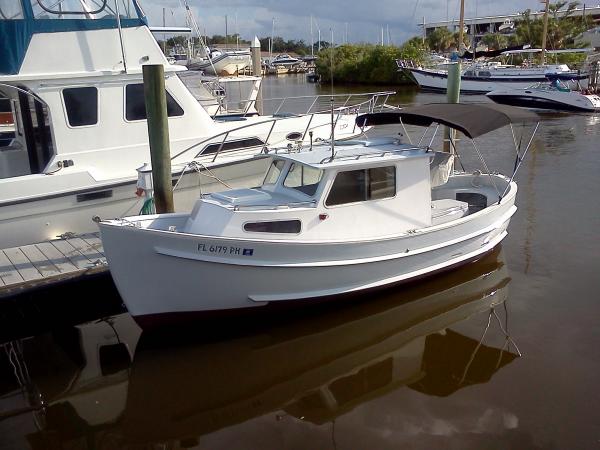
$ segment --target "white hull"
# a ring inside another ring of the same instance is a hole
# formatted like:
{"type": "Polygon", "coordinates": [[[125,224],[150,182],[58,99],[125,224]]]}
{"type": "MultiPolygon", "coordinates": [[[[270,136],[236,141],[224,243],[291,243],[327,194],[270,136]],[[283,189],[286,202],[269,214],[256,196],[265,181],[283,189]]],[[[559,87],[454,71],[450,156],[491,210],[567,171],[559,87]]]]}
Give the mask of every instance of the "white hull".
{"type": "MultiPolygon", "coordinates": [[[[99,185],[92,189],[71,190],[53,195],[41,195],[28,200],[24,200],[0,206],[0,248],[8,248],[26,244],[43,242],[69,233],[82,234],[98,231],[98,225],[91,219],[96,216],[102,218],[114,218],[139,213],[144,201],[135,195],[137,178],[132,177],[115,182],[99,185]],[[94,198],[94,194],[98,195],[103,192],[107,197],[94,198]]],[[[187,211],[192,208],[199,195],[201,186],[203,192],[217,192],[227,188],[210,178],[192,173],[185,175],[174,194],[177,211],[187,211]]],[[[266,159],[258,160],[253,165],[245,161],[242,170],[235,164],[211,168],[211,172],[232,187],[242,187],[259,183],[264,175],[267,165],[266,159]]]]}
{"type": "MultiPolygon", "coordinates": [[[[506,228],[516,209],[514,202],[517,187],[513,183],[509,192],[499,205],[493,205],[463,218],[410,233],[379,239],[355,240],[350,242],[286,241],[271,241],[183,234],[128,226],[119,221],[100,223],[102,238],[113,277],[130,313],[142,322],[173,313],[201,312],[258,307],[269,303],[325,297],[376,288],[417,278],[470,261],[494,248],[506,235],[506,228]]],[[[151,222],[162,221],[165,227],[172,225],[182,229],[189,215],[162,215],[127,219],[151,222]]]]}
{"type": "Polygon", "coordinates": [[[243,52],[237,53],[233,52],[229,52],[212,59],[212,65],[210,61],[206,60],[199,62],[192,62],[188,67],[193,70],[201,70],[208,74],[219,75],[233,75],[251,65],[251,56],[249,52],[243,52]]]}
{"type": "Polygon", "coordinates": [[[487,96],[497,103],[530,108],[541,109],[575,111],[591,112],[600,111],[600,97],[597,95],[585,95],[575,91],[571,91],[565,92],[556,90],[544,89],[500,89],[488,93],[487,96]]]}
{"type": "MultiPolygon", "coordinates": [[[[0,179],[0,190],[6,185],[6,196],[0,199],[0,249],[41,242],[69,232],[80,234],[97,231],[97,226],[91,219],[95,216],[102,218],[115,218],[138,213],[142,204],[135,196],[137,177],[133,169],[142,165],[145,161],[133,161],[129,165],[131,176],[96,181],[85,172],[60,172],[51,176],[43,174],[0,179]]],[[[197,159],[209,167],[223,166],[219,173],[219,177],[233,186],[242,187],[258,181],[264,175],[265,165],[260,163],[251,173],[240,173],[236,168],[230,169],[225,168],[248,159],[260,151],[256,147],[245,150],[236,150],[220,154],[216,164],[212,163],[214,153],[197,159]]],[[[303,131],[309,122],[316,136],[324,138],[330,135],[330,119],[328,114],[316,114],[311,121],[310,116],[284,119],[282,123],[289,121],[289,126],[276,126],[270,137],[270,142],[287,142],[285,136],[292,131],[303,131]]],[[[176,206],[178,211],[189,211],[199,194],[199,186],[195,184],[188,195],[176,191],[176,206]]],[[[356,116],[342,116],[338,122],[336,137],[346,139],[357,136],[361,130],[350,128],[356,116]]],[[[249,117],[246,122],[256,121],[257,136],[265,138],[271,129],[272,123],[261,117],[249,117]]],[[[204,193],[212,189],[223,190],[224,186],[204,178],[201,184],[204,193]]],[[[183,164],[193,159],[193,155],[183,154],[173,164],[183,164]]],[[[218,136],[213,142],[220,144],[223,138],[218,136]]]]}
{"type": "MultiPolygon", "coordinates": [[[[475,79],[462,76],[460,90],[464,93],[468,93],[479,94],[501,89],[524,89],[537,82],[548,81],[543,72],[540,73],[527,75],[499,77],[491,77],[488,79],[475,79]]],[[[410,72],[421,89],[446,92],[447,87],[447,72],[424,69],[406,68],[410,72]]],[[[570,81],[568,77],[564,80],[566,85],[573,89],[577,88],[578,83],[582,87],[587,87],[587,78],[576,81],[570,81]]]]}

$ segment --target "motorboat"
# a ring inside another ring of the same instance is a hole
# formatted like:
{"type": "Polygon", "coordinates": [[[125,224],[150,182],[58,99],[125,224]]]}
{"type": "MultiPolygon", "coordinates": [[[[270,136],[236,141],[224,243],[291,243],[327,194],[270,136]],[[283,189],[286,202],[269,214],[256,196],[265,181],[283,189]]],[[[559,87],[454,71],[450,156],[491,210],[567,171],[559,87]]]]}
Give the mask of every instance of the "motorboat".
{"type": "Polygon", "coordinates": [[[600,110],[600,95],[584,93],[576,90],[572,90],[557,80],[556,82],[537,83],[524,89],[502,89],[491,91],[485,95],[495,102],[501,104],[530,108],[552,110],[573,111],[592,112],[600,110]]]}
{"type": "Polygon", "coordinates": [[[506,34],[510,33],[514,31],[515,24],[512,20],[507,18],[504,21],[499,27],[498,30],[500,33],[506,34]]]}
{"type": "Polygon", "coordinates": [[[249,49],[242,49],[238,50],[228,49],[213,49],[203,59],[192,59],[187,66],[190,70],[202,71],[207,74],[222,76],[231,76],[239,73],[252,64],[251,57],[251,53],[249,49]]]}
{"type": "MultiPolygon", "coordinates": [[[[570,88],[587,87],[588,73],[584,71],[572,70],[565,64],[554,64],[526,67],[507,65],[496,63],[476,63],[467,65],[462,69],[460,89],[461,93],[476,94],[483,94],[500,89],[523,89],[537,82],[546,82],[549,78],[558,79],[567,84],[570,88]]],[[[448,69],[429,68],[413,64],[409,61],[396,60],[399,70],[409,74],[421,90],[440,92],[445,92],[447,88],[448,69]]]]}
{"type": "MultiPolygon", "coordinates": [[[[188,161],[195,158],[205,166],[211,166],[215,176],[234,187],[259,182],[265,167],[257,161],[254,170],[246,165],[243,173],[234,168],[235,162],[261,152],[265,145],[284,147],[299,140],[307,144],[311,137],[317,140],[331,138],[331,113],[285,114],[283,109],[276,115],[248,115],[235,118],[213,118],[177,75],[187,73],[185,67],[169,64],[147,25],[147,20],[136,0],[97,3],[88,0],[76,2],[77,7],[66,18],[61,4],[43,9],[40,2],[21,1],[0,4],[0,97],[8,99],[11,115],[14,119],[14,136],[0,149],[0,248],[34,244],[61,236],[94,232],[97,228],[91,217],[118,217],[140,210],[144,201],[135,196],[137,177],[136,169],[150,159],[142,73],[142,65],[159,64],[164,66],[170,142],[172,156],[185,153],[188,161]]],[[[341,139],[359,136],[361,132],[355,125],[356,113],[351,102],[335,111],[335,136],[341,139]]],[[[193,191],[187,190],[185,179],[176,195],[180,208],[192,207],[196,199],[200,173],[185,174],[193,191]]],[[[364,98],[363,111],[370,108],[364,98]]]]}
{"type": "MultiPolygon", "coordinates": [[[[516,210],[515,201],[517,186],[513,178],[488,171],[458,172],[453,171],[454,154],[430,150],[435,131],[428,146],[404,143],[395,137],[297,148],[284,152],[268,152],[271,162],[260,186],[250,189],[233,189],[201,196],[190,212],[129,217],[99,222],[101,237],[114,281],[130,313],[143,326],[166,320],[175,320],[189,315],[227,310],[243,311],[268,306],[279,307],[309,300],[320,300],[412,280],[471,261],[490,251],[504,239],[510,219],[516,210]]],[[[471,139],[506,125],[538,121],[537,114],[503,105],[432,104],[403,109],[399,111],[364,115],[356,119],[359,126],[390,124],[429,126],[442,124],[458,130],[471,139]]],[[[529,145],[523,150],[517,148],[516,172],[529,145]]]]}
{"type": "Polygon", "coordinates": [[[279,54],[270,61],[270,66],[284,66],[288,67],[300,64],[302,62],[300,59],[293,57],[288,54],[279,54]]]}
{"type": "Polygon", "coordinates": [[[317,425],[334,419],[398,389],[412,390],[428,396],[445,396],[494,379],[497,373],[508,370],[519,354],[514,340],[496,320],[511,317],[509,293],[510,278],[501,248],[468,267],[430,282],[380,294],[340,309],[316,308],[303,314],[279,314],[275,320],[206,321],[192,332],[143,333],[127,313],[73,326],[54,327],[52,332],[7,339],[4,344],[6,354],[2,367],[9,367],[9,363],[23,370],[3,370],[5,382],[0,386],[0,407],[5,418],[30,412],[40,425],[34,430],[24,430],[30,441],[54,443],[66,447],[78,441],[83,427],[88,445],[102,448],[110,435],[111,448],[156,444],[178,448],[179,443],[271,413],[286,413],[317,425]],[[473,331],[460,325],[466,322],[478,324],[473,331]],[[486,315],[493,320],[485,326],[486,315]]]}

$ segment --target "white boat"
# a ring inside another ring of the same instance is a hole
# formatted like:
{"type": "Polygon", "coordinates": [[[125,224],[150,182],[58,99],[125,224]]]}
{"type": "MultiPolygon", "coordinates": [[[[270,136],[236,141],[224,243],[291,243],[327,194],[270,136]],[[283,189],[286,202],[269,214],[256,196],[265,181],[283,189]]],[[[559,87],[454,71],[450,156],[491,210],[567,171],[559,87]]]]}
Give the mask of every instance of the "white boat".
{"type": "Polygon", "coordinates": [[[504,21],[499,27],[498,30],[500,33],[510,33],[515,30],[514,29],[515,24],[512,20],[507,18],[504,21]]]}
{"type": "MultiPolygon", "coordinates": [[[[140,216],[104,221],[99,224],[104,248],[116,285],[130,313],[142,325],[191,313],[204,313],[222,310],[242,310],[309,299],[325,299],[335,295],[351,293],[411,280],[474,260],[498,245],[507,234],[507,226],[516,209],[514,204],[517,188],[513,179],[495,173],[453,173],[451,154],[431,151],[428,147],[400,143],[395,137],[370,141],[351,141],[344,145],[311,147],[300,152],[271,153],[272,161],[261,186],[251,189],[237,189],[201,196],[190,213],[140,216]]],[[[526,110],[498,105],[435,104],[360,117],[359,125],[388,123],[422,125],[443,124],[462,131],[468,138],[474,138],[505,125],[536,121],[538,116],[526,110]]],[[[528,148],[520,154],[516,170],[528,148]]]]}
{"type": "MultiPolygon", "coordinates": [[[[537,82],[544,82],[551,78],[560,80],[566,83],[570,88],[587,87],[589,73],[585,72],[572,70],[566,64],[561,64],[527,67],[506,66],[499,64],[484,64],[469,65],[462,70],[460,89],[462,93],[481,94],[500,89],[523,89],[537,82]]],[[[397,60],[399,70],[409,73],[418,85],[420,89],[428,91],[445,92],[447,88],[447,82],[448,74],[447,70],[433,69],[420,66],[415,66],[404,60],[397,60]]]]}
{"type": "MultiPolygon", "coordinates": [[[[262,175],[264,168],[258,161],[253,170],[241,172],[232,166],[234,162],[260,152],[265,144],[284,147],[299,140],[328,139],[331,135],[331,114],[319,114],[240,117],[236,120],[214,120],[177,76],[186,71],[185,67],[170,65],[151,33],[137,1],[102,2],[99,7],[94,1],[82,0],[75,3],[81,14],[69,14],[69,20],[59,20],[64,10],[58,7],[41,8],[40,3],[22,0],[20,2],[0,3],[0,97],[8,97],[15,119],[15,136],[0,152],[0,248],[36,243],[73,233],[88,233],[97,229],[92,217],[118,217],[141,209],[143,201],[135,196],[137,177],[136,169],[149,159],[148,134],[143,89],[142,64],[160,64],[164,65],[171,155],[185,154],[188,161],[196,159],[204,165],[212,167],[215,175],[232,186],[243,185],[262,175]],[[115,8],[127,7],[117,15],[115,8]]],[[[340,138],[355,136],[361,132],[355,125],[355,114],[350,101],[347,107],[336,109],[335,135],[340,138]]],[[[200,174],[188,173],[177,194],[181,208],[191,207],[195,201],[200,174]]]]}
{"type": "Polygon", "coordinates": [[[270,65],[275,67],[279,66],[283,66],[288,67],[297,65],[301,63],[302,61],[287,54],[279,54],[269,62],[270,65]]]}
{"type": "Polygon", "coordinates": [[[222,76],[229,76],[239,73],[252,64],[251,57],[251,53],[249,49],[243,50],[227,50],[212,50],[207,57],[197,60],[190,61],[187,66],[191,70],[195,70],[202,71],[207,74],[222,76]]]}
{"type": "Polygon", "coordinates": [[[600,96],[593,94],[586,94],[579,91],[571,90],[563,84],[559,84],[555,82],[549,82],[545,83],[537,83],[524,89],[502,89],[491,91],[485,95],[496,103],[537,109],[591,112],[600,111],[600,96]]]}

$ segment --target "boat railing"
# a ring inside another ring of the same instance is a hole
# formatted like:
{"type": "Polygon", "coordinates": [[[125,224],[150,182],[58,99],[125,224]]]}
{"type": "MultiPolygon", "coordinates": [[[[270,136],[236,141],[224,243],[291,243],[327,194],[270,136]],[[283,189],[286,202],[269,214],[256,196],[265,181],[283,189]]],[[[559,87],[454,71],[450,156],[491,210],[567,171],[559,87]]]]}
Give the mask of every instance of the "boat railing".
{"type": "Polygon", "coordinates": [[[236,205],[233,207],[234,211],[242,211],[265,210],[279,210],[283,209],[306,208],[317,208],[317,200],[311,200],[309,201],[290,202],[286,204],[274,205],[236,205]]]}
{"type": "Polygon", "coordinates": [[[235,112],[245,115],[254,112],[260,104],[262,110],[267,110],[274,115],[285,114],[289,111],[293,114],[302,115],[326,112],[330,110],[330,102],[333,97],[334,101],[334,108],[347,108],[351,109],[360,108],[370,108],[369,112],[385,106],[390,96],[396,93],[393,91],[381,91],[379,92],[356,93],[342,94],[322,94],[314,96],[298,96],[280,97],[265,99],[250,99],[237,102],[225,102],[220,105],[215,115],[226,113],[230,114],[235,112]],[[356,102],[356,99],[367,97],[366,100],[356,102]],[[233,109],[231,105],[235,106],[233,109]]]}
{"type": "MultiPolygon", "coordinates": [[[[269,145],[282,144],[287,140],[287,148],[290,149],[295,145],[300,148],[307,141],[313,142],[313,131],[324,126],[323,124],[314,125],[313,120],[316,114],[322,114],[317,112],[308,114],[293,114],[272,118],[230,129],[197,142],[176,154],[170,159],[175,160],[186,155],[187,161],[210,155],[214,155],[211,162],[215,162],[222,152],[233,151],[259,149],[266,152],[269,145]],[[302,118],[306,123],[301,131],[289,133],[283,138],[276,128],[278,124],[284,123],[288,120],[302,118]],[[190,158],[189,153],[196,150],[196,155],[190,158]],[[252,129],[262,131],[255,133],[248,133],[252,129]],[[244,130],[243,138],[237,133],[244,130]],[[266,134],[263,140],[260,136],[266,134]]],[[[351,114],[356,115],[366,113],[371,113],[390,106],[378,101],[379,97],[383,96],[387,99],[393,92],[370,93],[371,98],[361,103],[348,106],[349,98],[360,94],[348,94],[339,96],[345,99],[342,106],[334,107],[333,124],[328,123],[326,127],[336,127],[340,117],[351,114]]],[[[356,123],[353,123],[353,131],[356,131],[356,123]]],[[[328,139],[332,139],[330,133],[328,139]]]]}
{"type": "Polygon", "coordinates": [[[412,147],[408,148],[403,148],[396,150],[387,150],[379,152],[355,155],[340,155],[336,153],[332,156],[327,157],[322,159],[318,164],[324,164],[329,163],[335,161],[352,160],[356,160],[372,158],[382,158],[388,155],[398,154],[402,152],[418,150],[423,150],[422,148],[416,147],[412,147]]]}

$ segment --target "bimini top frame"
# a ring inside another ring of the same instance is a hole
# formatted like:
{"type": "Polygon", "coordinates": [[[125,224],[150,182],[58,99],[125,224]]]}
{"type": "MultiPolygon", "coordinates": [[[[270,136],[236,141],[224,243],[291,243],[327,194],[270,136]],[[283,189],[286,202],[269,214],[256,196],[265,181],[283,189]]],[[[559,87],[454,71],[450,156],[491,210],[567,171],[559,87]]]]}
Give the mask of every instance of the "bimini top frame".
{"type": "MultiPolygon", "coordinates": [[[[510,126],[516,151],[516,158],[510,181],[512,181],[532,143],[539,126],[539,116],[530,111],[506,105],[494,104],[464,104],[436,103],[404,108],[398,111],[381,113],[364,114],[356,118],[356,124],[360,127],[389,124],[400,124],[406,132],[405,125],[423,126],[429,128],[433,123],[444,125],[459,131],[472,140],[472,145],[480,160],[486,172],[491,175],[483,156],[477,147],[474,139],[478,137],[505,126],[510,126]],[[520,124],[524,125],[535,122],[535,126],[525,148],[521,148],[522,140],[517,141],[514,131],[513,124],[520,124]]],[[[502,193],[497,190],[500,202],[509,188],[510,182],[502,193]]],[[[458,155],[455,145],[451,138],[450,142],[453,152],[458,155]]]]}

